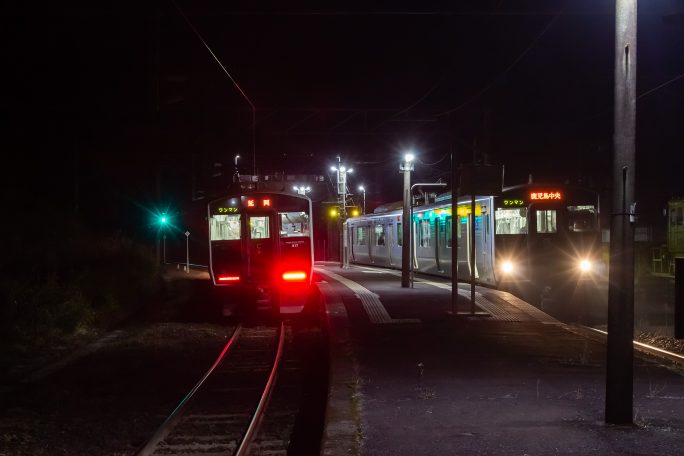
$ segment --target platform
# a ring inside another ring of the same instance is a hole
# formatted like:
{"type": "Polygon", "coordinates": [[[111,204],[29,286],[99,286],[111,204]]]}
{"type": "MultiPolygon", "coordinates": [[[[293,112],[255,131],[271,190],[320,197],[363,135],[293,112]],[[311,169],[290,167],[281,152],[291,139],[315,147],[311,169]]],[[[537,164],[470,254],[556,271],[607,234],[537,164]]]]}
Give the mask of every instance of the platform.
{"type": "Polygon", "coordinates": [[[589,337],[508,293],[476,287],[476,316],[462,315],[470,310],[469,286],[459,287],[460,301],[455,316],[451,308],[451,286],[448,280],[418,277],[413,289],[401,288],[399,271],[354,266],[343,269],[331,263],[316,265],[317,281],[327,308],[332,340],[331,386],[323,453],[328,455],[357,454],[377,455],[566,454],[684,454],[684,376],[639,355],[635,361],[634,400],[635,426],[608,426],[604,424],[605,370],[605,345],[600,339],[589,337]]]}

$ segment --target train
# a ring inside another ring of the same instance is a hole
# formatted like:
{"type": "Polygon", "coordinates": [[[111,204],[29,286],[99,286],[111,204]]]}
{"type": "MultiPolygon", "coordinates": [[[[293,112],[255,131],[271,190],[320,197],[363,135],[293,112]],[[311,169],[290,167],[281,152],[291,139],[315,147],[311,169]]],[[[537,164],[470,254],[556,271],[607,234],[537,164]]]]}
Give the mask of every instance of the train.
{"type": "MultiPolygon", "coordinates": [[[[477,195],[473,209],[471,196],[459,197],[453,214],[451,193],[441,194],[428,203],[412,208],[411,241],[411,271],[447,277],[456,271],[459,281],[470,281],[473,276],[476,284],[512,291],[537,304],[546,298],[561,294],[568,288],[605,279],[607,268],[601,252],[600,205],[598,192],[586,188],[556,184],[529,183],[503,188],[500,195],[477,195]],[[452,223],[456,223],[457,243],[452,241],[452,223]],[[452,264],[452,248],[457,248],[457,266],[452,264]],[[473,242],[475,249],[475,262],[471,261],[470,250],[473,242]]],[[[345,254],[350,263],[401,269],[402,263],[402,207],[398,203],[379,207],[371,214],[348,218],[343,225],[347,239],[345,254]]]]}
{"type": "Polygon", "coordinates": [[[236,303],[248,309],[265,308],[278,313],[301,313],[312,293],[313,251],[313,232],[311,224],[312,202],[308,197],[296,194],[270,191],[251,191],[244,193],[230,194],[212,201],[208,205],[209,255],[209,271],[214,288],[223,292],[219,305],[225,313],[236,303]]]}

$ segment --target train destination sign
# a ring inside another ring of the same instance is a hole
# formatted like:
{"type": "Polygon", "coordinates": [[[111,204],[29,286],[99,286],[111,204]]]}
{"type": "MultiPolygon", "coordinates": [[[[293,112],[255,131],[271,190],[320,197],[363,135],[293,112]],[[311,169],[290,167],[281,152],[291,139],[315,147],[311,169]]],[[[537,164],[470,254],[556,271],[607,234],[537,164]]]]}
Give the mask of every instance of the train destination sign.
{"type": "Polygon", "coordinates": [[[257,201],[256,199],[250,198],[246,200],[246,205],[248,208],[263,207],[272,207],[271,202],[271,198],[263,198],[257,201]]]}
{"type": "Polygon", "coordinates": [[[530,200],[538,201],[539,200],[562,200],[562,193],[557,191],[549,191],[551,192],[545,191],[547,192],[530,192],[530,200]]]}
{"type": "Polygon", "coordinates": [[[217,209],[217,213],[220,214],[225,214],[238,213],[239,211],[240,210],[236,207],[220,207],[218,208],[217,209]]]}

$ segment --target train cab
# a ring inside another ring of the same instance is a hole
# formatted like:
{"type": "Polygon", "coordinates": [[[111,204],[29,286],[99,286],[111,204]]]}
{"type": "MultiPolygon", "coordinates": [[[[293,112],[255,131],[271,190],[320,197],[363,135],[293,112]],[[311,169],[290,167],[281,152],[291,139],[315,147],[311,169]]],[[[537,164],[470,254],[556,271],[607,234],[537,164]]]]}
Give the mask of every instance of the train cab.
{"type": "Polygon", "coordinates": [[[313,247],[311,223],[311,201],[307,197],[277,192],[251,192],[246,194],[230,195],[210,202],[208,206],[210,273],[214,286],[223,288],[225,299],[254,307],[269,307],[280,313],[294,313],[302,311],[311,291],[313,263],[313,247]]]}
{"type": "Polygon", "coordinates": [[[498,278],[501,284],[529,281],[534,281],[539,289],[557,288],[561,285],[572,286],[584,281],[595,281],[598,276],[605,273],[605,265],[601,262],[598,194],[594,191],[576,187],[538,184],[528,184],[504,189],[501,197],[497,198],[495,216],[496,223],[495,236],[497,251],[498,278]]]}

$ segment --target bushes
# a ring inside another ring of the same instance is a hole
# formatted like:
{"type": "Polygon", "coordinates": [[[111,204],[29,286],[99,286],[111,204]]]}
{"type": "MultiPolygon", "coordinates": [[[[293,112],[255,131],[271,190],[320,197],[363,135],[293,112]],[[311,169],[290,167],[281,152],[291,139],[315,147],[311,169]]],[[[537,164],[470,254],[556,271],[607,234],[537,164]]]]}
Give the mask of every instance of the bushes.
{"type": "Polygon", "coordinates": [[[48,335],[73,333],[80,330],[112,327],[135,312],[157,292],[159,285],[158,272],[153,253],[148,249],[120,236],[108,236],[94,235],[72,225],[69,230],[63,230],[59,236],[54,232],[51,238],[43,238],[27,235],[28,243],[17,242],[3,260],[0,282],[0,337],[20,340],[26,342],[48,335]]]}

